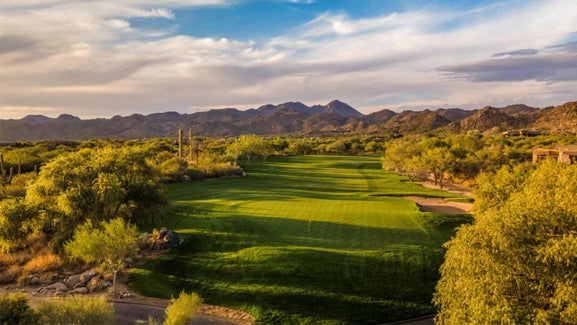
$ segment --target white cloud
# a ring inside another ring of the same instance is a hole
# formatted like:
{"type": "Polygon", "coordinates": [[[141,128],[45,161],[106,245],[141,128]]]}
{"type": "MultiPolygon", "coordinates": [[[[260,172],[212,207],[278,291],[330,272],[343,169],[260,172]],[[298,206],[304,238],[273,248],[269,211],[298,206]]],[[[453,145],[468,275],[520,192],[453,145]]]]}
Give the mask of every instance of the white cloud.
{"type": "MultiPolygon", "coordinates": [[[[165,110],[184,110],[190,107],[246,106],[295,100],[311,103],[323,103],[338,98],[354,106],[381,108],[451,106],[472,107],[524,101],[531,105],[550,105],[573,99],[577,82],[566,73],[541,78],[515,78],[513,74],[498,74],[503,71],[526,71],[540,61],[518,61],[558,57],[571,51],[557,67],[575,66],[574,48],[548,48],[567,43],[566,37],[577,30],[577,1],[512,1],[465,12],[421,10],[400,12],[364,19],[354,19],[342,14],[324,14],[288,34],[260,42],[175,35],[173,29],[161,30],[136,28],[130,24],[132,18],[163,19],[178,25],[177,8],[202,5],[233,5],[233,0],[86,1],[58,0],[49,2],[29,0],[5,0],[0,3],[0,108],[1,119],[13,108],[20,106],[34,113],[33,107],[67,109],[66,113],[84,116],[159,112],[165,110]],[[448,78],[446,72],[465,74],[467,78],[448,78]]],[[[550,76],[555,70],[533,71],[533,75],[550,76]]]]}

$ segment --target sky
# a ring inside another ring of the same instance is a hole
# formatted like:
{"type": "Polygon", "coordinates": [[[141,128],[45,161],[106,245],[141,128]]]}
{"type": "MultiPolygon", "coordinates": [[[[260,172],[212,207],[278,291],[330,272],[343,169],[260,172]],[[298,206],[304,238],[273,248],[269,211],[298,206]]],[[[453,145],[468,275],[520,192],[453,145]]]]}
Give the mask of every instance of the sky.
{"type": "Polygon", "coordinates": [[[577,99],[577,1],[571,0],[182,0],[1,0],[0,5],[0,119],[17,119],[29,115],[56,116],[70,114],[86,119],[173,111],[189,113],[218,108],[255,108],[262,105],[298,101],[310,106],[340,99],[365,114],[384,109],[399,111],[457,107],[468,109],[523,103],[535,107],[557,105],[577,99]]]}

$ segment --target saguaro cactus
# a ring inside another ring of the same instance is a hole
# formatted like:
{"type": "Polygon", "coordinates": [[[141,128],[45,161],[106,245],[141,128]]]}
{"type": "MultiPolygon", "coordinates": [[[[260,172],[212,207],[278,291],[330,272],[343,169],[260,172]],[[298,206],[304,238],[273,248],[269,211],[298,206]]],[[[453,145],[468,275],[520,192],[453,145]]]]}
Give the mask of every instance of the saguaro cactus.
{"type": "Polygon", "coordinates": [[[5,168],[2,154],[0,152],[0,169],[1,177],[0,181],[2,186],[8,185],[11,183],[13,176],[13,167],[10,167],[9,172],[9,174],[5,168]]]}
{"type": "Polygon", "coordinates": [[[193,158],[193,131],[191,127],[189,130],[189,160],[192,160],[193,158]]]}
{"type": "Polygon", "coordinates": [[[178,156],[181,160],[182,159],[183,149],[182,143],[183,141],[183,130],[179,128],[178,131],[178,156]]]}

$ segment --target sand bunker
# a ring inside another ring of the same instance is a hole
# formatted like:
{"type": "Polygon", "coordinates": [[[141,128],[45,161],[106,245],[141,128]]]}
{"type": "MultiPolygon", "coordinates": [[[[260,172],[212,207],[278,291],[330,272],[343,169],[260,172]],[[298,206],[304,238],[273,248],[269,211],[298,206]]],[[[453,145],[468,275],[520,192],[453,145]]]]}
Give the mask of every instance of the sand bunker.
{"type": "Polygon", "coordinates": [[[415,202],[419,205],[422,211],[427,212],[431,212],[447,214],[463,214],[470,213],[473,205],[472,203],[456,202],[441,198],[435,198],[415,196],[406,196],[405,198],[415,202]]]}

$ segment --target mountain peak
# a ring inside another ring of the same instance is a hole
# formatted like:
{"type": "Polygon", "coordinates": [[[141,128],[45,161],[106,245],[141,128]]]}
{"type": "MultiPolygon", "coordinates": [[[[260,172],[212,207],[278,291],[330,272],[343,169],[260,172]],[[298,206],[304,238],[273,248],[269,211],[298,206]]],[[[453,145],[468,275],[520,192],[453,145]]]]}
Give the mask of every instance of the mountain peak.
{"type": "Polygon", "coordinates": [[[56,120],[60,122],[66,122],[81,121],[81,119],[79,117],[68,114],[62,114],[58,116],[56,120]]]}
{"type": "Polygon", "coordinates": [[[359,112],[355,109],[348,105],[338,100],[334,100],[330,102],[330,103],[326,105],[324,111],[323,109],[323,113],[332,113],[340,115],[344,117],[351,117],[362,118],[364,115],[359,112]]]}
{"type": "Polygon", "coordinates": [[[22,121],[32,123],[42,123],[47,122],[52,120],[52,119],[46,116],[42,115],[28,115],[21,119],[20,120],[22,121]]]}

